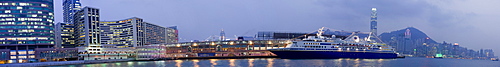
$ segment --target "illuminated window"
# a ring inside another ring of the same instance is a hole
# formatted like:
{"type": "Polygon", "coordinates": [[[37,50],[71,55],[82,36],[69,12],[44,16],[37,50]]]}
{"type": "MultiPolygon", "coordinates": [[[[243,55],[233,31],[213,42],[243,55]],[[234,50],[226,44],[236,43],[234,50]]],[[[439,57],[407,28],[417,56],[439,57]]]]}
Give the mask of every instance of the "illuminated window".
{"type": "Polygon", "coordinates": [[[35,55],[30,55],[29,58],[35,58],[35,55]]]}
{"type": "Polygon", "coordinates": [[[42,7],[47,7],[47,5],[45,4],[41,4],[42,7]]]}
{"type": "Polygon", "coordinates": [[[5,13],[11,13],[11,11],[9,10],[5,10],[5,13]]]}
{"type": "Polygon", "coordinates": [[[39,40],[48,40],[48,38],[46,37],[38,37],[39,40]]]}
{"type": "MultiPolygon", "coordinates": [[[[11,56],[10,55],[10,59],[17,59],[16,56],[11,56]]],[[[11,54],[12,55],[12,51],[11,54]]]]}
{"type": "Polygon", "coordinates": [[[28,58],[25,56],[18,56],[18,58],[28,58]]]}

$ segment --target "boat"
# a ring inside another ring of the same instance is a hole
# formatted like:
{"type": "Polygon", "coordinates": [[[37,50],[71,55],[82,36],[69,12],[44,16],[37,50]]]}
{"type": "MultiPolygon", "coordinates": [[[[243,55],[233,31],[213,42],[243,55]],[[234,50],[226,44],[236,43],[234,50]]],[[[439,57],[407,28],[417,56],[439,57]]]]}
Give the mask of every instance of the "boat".
{"type": "Polygon", "coordinates": [[[326,59],[349,58],[398,58],[398,53],[394,51],[394,49],[390,46],[384,44],[379,41],[378,43],[371,39],[373,38],[372,33],[368,33],[371,34],[366,38],[362,39],[357,35],[361,32],[354,32],[350,35],[347,37],[343,39],[341,38],[337,38],[334,34],[330,37],[322,36],[322,29],[320,29],[316,35],[317,36],[308,36],[301,40],[297,41],[291,41],[287,46],[283,48],[267,49],[271,52],[275,54],[280,58],[285,59],[326,59]]]}
{"type": "Polygon", "coordinates": [[[499,61],[499,58],[491,58],[492,61],[499,61]]]}
{"type": "Polygon", "coordinates": [[[437,54],[433,57],[439,59],[443,59],[444,58],[442,54],[437,54]]]}

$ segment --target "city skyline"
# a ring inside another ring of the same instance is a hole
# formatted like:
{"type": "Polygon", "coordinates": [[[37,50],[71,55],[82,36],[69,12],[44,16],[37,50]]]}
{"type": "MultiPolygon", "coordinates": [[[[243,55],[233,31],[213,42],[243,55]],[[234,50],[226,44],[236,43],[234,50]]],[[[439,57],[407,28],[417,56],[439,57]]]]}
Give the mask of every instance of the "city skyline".
{"type": "MultiPolygon", "coordinates": [[[[420,29],[427,33],[432,38],[440,42],[444,41],[451,42],[458,42],[462,46],[478,50],[482,48],[491,48],[498,53],[500,49],[491,47],[499,47],[494,40],[498,40],[499,35],[493,35],[500,31],[489,31],[489,29],[497,28],[493,22],[496,14],[489,14],[499,10],[493,10],[473,7],[488,7],[496,2],[489,2],[485,4],[477,5],[477,1],[468,2],[458,1],[446,2],[448,1],[298,1],[294,2],[270,1],[266,3],[261,3],[258,1],[247,1],[243,2],[227,1],[200,1],[158,1],[150,0],[142,2],[122,0],[114,2],[98,1],[82,1],[82,4],[103,9],[102,12],[109,14],[103,14],[103,19],[118,19],[135,16],[143,18],[162,26],[171,25],[179,26],[180,32],[180,37],[186,40],[201,40],[211,35],[217,35],[223,27],[229,39],[234,35],[243,35],[252,36],[259,31],[281,31],[304,32],[309,32],[323,26],[331,28],[352,31],[369,31],[369,24],[370,8],[376,7],[378,9],[378,20],[382,23],[378,23],[379,35],[383,32],[387,32],[408,27],[415,27],[420,29]],[[127,10],[126,7],[139,9],[120,12],[112,12],[120,10],[127,10]],[[143,4],[136,6],[128,6],[125,4],[143,4]],[[197,32],[203,32],[206,34],[192,35],[197,32]],[[139,13],[137,14],[128,14],[124,15],[121,13],[139,13]],[[107,5],[109,2],[117,5],[107,5]],[[472,37],[472,35],[481,35],[477,36],[472,37]],[[481,39],[479,40],[470,40],[472,39],[481,39]]],[[[56,1],[54,6],[56,6],[56,22],[62,22],[60,8],[61,2],[56,1]]]]}

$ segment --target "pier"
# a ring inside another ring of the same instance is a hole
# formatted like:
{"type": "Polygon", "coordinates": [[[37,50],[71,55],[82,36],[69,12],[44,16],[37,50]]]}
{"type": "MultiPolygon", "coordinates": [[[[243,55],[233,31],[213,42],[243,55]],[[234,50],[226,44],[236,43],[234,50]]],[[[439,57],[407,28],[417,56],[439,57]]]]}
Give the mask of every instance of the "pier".
{"type": "Polygon", "coordinates": [[[136,48],[137,54],[136,60],[146,60],[167,59],[204,59],[227,58],[275,58],[276,55],[266,50],[268,49],[279,48],[283,48],[290,43],[288,40],[229,40],[227,41],[214,41],[194,42],[190,42],[170,44],[156,44],[152,45],[142,46],[136,48]]]}

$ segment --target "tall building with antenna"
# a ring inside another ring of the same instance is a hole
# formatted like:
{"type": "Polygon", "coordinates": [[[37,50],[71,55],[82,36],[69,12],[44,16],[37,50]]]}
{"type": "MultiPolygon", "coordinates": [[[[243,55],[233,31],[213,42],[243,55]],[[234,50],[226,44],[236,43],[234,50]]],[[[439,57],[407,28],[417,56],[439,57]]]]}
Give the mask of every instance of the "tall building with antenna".
{"type": "Polygon", "coordinates": [[[376,37],[377,33],[377,9],[376,8],[372,8],[371,18],[370,23],[370,27],[371,31],[369,32],[372,32],[376,37]]]}
{"type": "Polygon", "coordinates": [[[220,33],[220,40],[223,41],[226,39],[224,30],[222,29],[220,33]]]}

